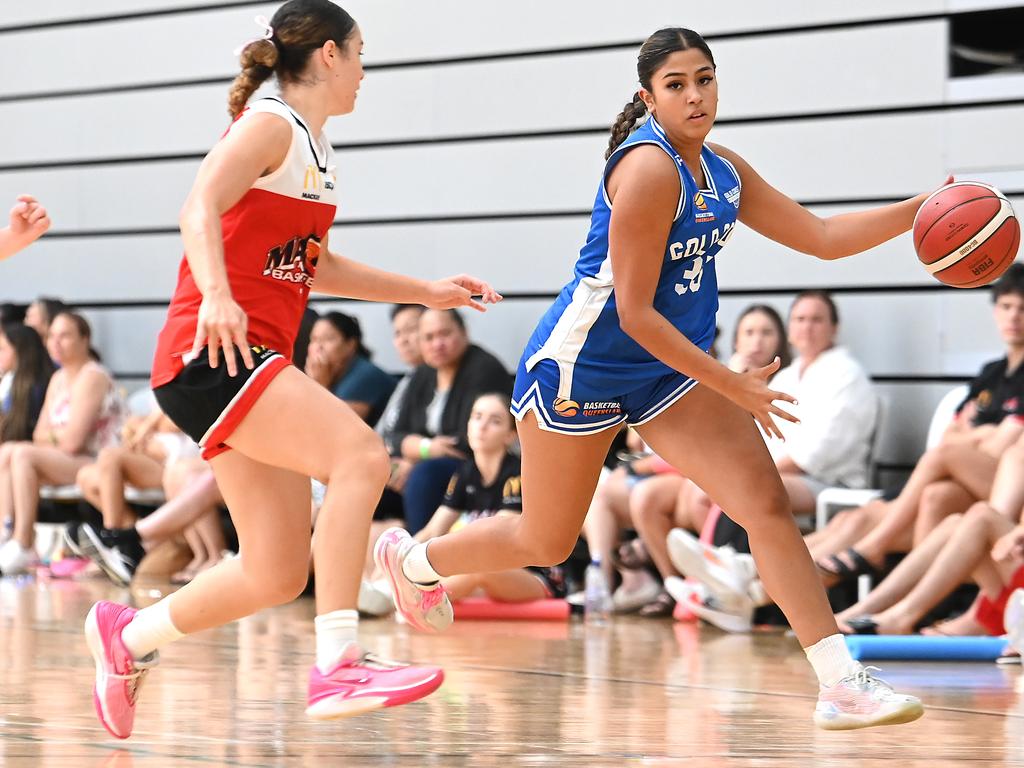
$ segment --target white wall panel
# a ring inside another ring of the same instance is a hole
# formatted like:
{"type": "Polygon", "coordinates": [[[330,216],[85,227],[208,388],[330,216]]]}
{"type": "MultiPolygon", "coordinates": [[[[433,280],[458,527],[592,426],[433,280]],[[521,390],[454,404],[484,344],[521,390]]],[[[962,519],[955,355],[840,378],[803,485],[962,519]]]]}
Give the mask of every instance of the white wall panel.
{"type": "MultiPolygon", "coordinates": [[[[361,89],[356,113],[328,122],[328,134],[333,143],[343,143],[583,128],[609,124],[636,87],[635,51],[627,50],[370,72],[361,89]]],[[[723,119],[934,103],[943,101],[946,21],[932,21],[871,28],[792,34],[769,39],[748,38],[724,41],[717,46],[723,119]],[[850,68],[851,59],[884,54],[897,45],[914,52],[903,67],[850,68]],[[800,88],[779,86],[798,77],[800,88]],[[771,68],[748,64],[771,59],[771,68]]],[[[227,126],[225,84],[0,103],[0,122],[10,138],[0,146],[0,164],[78,158],[205,152],[227,126]],[[73,118],[77,130],[68,131],[67,119],[73,118]]]]}
{"type": "MultiPolygon", "coordinates": [[[[458,0],[429,3],[358,0],[344,4],[360,24],[366,41],[366,63],[418,60],[642,40],[660,26],[686,24],[706,34],[810,25],[826,22],[934,13],[943,10],[940,0],[905,0],[897,5],[883,0],[866,0],[857,4],[832,2],[809,4],[796,0],[768,4],[755,0],[745,0],[725,6],[713,3],[688,5],[684,14],[675,0],[651,0],[631,6],[627,14],[615,5],[601,9],[586,0],[552,3],[541,0],[521,0],[511,7],[502,0],[468,3],[458,0]]],[[[261,4],[253,7],[6,33],[0,48],[0,71],[20,73],[0,83],[0,95],[222,76],[234,73],[237,63],[231,52],[239,43],[259,33],[252,19],[257,12],[270,17],[277,4],[261,4]],[[51,50],[62,50],[64,60],[74,60],[75,67],[61,69],[60,76],[44,63],[51,50]]]]}
{"type": "Polygon", "coordinates": [[[170,9],[187,8],[204,5],[200,0],[130,0],[48,0],[39,3],[21,2],[12,2],[5,5],[2,23],[3,27],[55,22],[86,20],[92,18],[170,9]]]}

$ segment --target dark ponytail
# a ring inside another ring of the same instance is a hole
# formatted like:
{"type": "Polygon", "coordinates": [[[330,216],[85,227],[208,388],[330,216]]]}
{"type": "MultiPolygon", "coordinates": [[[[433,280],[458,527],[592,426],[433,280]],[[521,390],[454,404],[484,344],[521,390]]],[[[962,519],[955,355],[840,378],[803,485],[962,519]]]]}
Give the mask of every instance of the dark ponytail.
{"type": "MultiPolygon", "coordinates": [[[[642,45],[638,55],[637,68],[639,84],[647,91],[652,91],[651,78],[672,53],[696,48],[706,56],[714,68],[715,62],[710,49],[703,37],[693,30],[679,27],[662,28],[650,36],[642,45]]],[[[646,114],[647,108],[637,92],[620,114],[611,128],[611,135],[605,157],[606,161],[615,150],[628,136],[639,118],[646,114]]]]}
{"type": "Polygon", "coordinates": [[[633,129],[637,120],[645,114],[647,110],[646,104],[640,96],[639,92],[636,92],[631,101],[627,103],[611,128],[611,135],[605,157],[607,161],[618,146],[626,139],[633,129]]]}

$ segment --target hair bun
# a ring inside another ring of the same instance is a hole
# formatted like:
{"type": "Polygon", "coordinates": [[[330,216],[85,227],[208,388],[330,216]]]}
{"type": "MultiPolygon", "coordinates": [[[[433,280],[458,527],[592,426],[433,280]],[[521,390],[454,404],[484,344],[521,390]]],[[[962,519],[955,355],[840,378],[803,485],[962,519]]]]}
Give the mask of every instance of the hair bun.
{"type": "Polygon", "coordinates": [[[240,62],[242,68],[246,69],[256,66],[263,66],[273,69],[277,63],[279,55],[278,47],[271,39],[257,39],[245,46],[241,53],[240,62]]]}

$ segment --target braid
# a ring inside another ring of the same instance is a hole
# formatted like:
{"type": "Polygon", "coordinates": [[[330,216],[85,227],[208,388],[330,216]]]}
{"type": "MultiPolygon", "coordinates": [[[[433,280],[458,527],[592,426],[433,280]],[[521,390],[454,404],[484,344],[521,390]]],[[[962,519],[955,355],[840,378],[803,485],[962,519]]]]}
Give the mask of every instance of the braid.
{"type": "Polygon", "coordinates": [[[627,103],[611,128],[611,135],[605,157],[606,161],[612,155],[615,150],[629,135],[633,129],[637,120],[648,111],[645,102],[636,91],[631,102],[627,103]]]}
{"type": "Polygon", "coordinates": [[[279,57],[278,49],[272,40],[260,39],[248,44],[241,53],[240,62],[242,69],[233,82],[228,96],[228,107],[231,117],[235,118],[242,112],[251,96],[273,72],[279,57]]]}

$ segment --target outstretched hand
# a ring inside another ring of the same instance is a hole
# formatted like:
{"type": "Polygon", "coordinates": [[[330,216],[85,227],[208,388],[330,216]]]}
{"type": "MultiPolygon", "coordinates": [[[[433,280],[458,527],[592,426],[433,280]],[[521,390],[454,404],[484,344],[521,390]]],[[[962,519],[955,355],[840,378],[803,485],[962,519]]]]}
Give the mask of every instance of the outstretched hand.
{"type": "Polygon", "coordinates": [[[434,309],[449,309],[467,306],[482,312],[486,311],[485,304],[495,304],[504,298],[486,282],[472,276],[461,274],[453,277],[438,280],[428,283],[427,295],[424,300],[425,306],[434,309]],[[473,296],[480,296],[480,301],[476,300],[473,296]]]}
{"type": "Polygon", "coordinates": [[[775,405],[775,400],[798,404],[794,397],[786,393],[770,389],[767,382],[781,367],[781,359],[777,357],[766,367],[751,369],[734,377],[735,384],[726,395],[738,405],[751,413],[766,435],[785,439],[773,416],[798,424],[800,420],[790,413],[775,405]]]}
{"type": "Polygon", "coordinates": [[[32,195],[21,195],[17,198],[17,202],[10,211],[9,217],[11,234],[17,239],[22,247],[34,241],[49,229],[51,222],[46,210],[32,195]]]}

